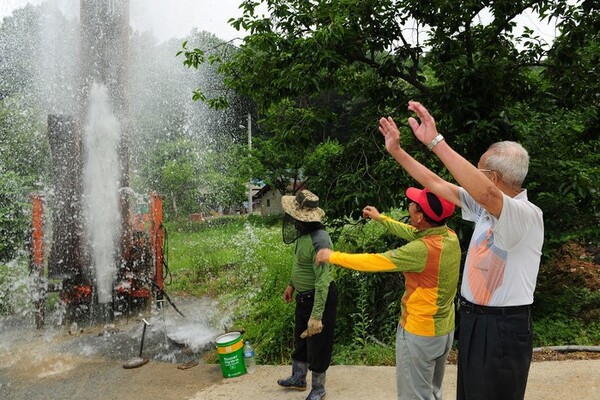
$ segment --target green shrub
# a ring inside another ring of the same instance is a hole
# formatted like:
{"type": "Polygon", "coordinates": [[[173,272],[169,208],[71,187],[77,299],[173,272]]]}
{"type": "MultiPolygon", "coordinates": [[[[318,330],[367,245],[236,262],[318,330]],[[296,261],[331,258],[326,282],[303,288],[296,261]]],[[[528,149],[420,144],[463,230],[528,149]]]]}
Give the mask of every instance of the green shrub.
{"type": "Polygon", "coordinates": [[[0,261],[8,262],[17,256],[24,248],[30,231],[31,221],[31,207],[27,198],[27,194],[31,189],[30,178],[21,177],[15,173],[2,171],[0,177],[0,261]]]}
{"type": "Polygon", "coordinates": [[[262,224],[254,225],[246,225],[244,231],[239,233],[235,237],[244,253],[244,260],[241,270],[241,281],[236,290],[239,307],[237,312],[243,316],[236,325],[243,326],[246,332],[245,337],[252,342],[255,348],[258,362],[275,364],[288,362],[293,344],[294,314],[294,303],[286,304],[281,297],[288,283],[293,259],[293,246],[283,244],[279,226],[266,227],[262,224]]]}
{"type": "Polygon", "coordinates": [[[354,345],[345,345],[336,343],[334,346],[334,353],[332,363],[339,365],[372,365],[395,366],[395,345],[382,345],[375,343],[370,343],[363,347],[358,347],[354,345]]]}
{"type": "Polygon", "coordinates": [[[245,338],[251,341],[256,351],[258,361],[262,363],[279,363],[289,361],[290,351],[293,345],[294,305],[283,303],[282,295],[287,285],[291,268],[293,247],[284,245],[281,238],[281,228],[273,220],[254,216],[247,219],[227,218],[209,225],[200,224],[203,228],[194,228],[178,225],[170,236],[170,262],[174,277],[173,289],[201,295],[217,296],[223,309],[232,313],[232,328],[245,330],[245,338]]]}
{"type": "Polygon", "coordinates": [[[566,287],[559,291],[546,291],[538,293],[533,312],[534,346],[573,345],[600,345],[600,319],[594,317],[600,310],[600,292],[578,287],[566,287]]]}
{"type": "Polygon", "coordinates": [[[0,315],[16,314],[27,315],[33,310],[33,302],[32,293],[30,289],[33,286],[31,278],[29,276],[29,271],[26,259],[19,258],[9,263],[0,264],[0,315]]]}

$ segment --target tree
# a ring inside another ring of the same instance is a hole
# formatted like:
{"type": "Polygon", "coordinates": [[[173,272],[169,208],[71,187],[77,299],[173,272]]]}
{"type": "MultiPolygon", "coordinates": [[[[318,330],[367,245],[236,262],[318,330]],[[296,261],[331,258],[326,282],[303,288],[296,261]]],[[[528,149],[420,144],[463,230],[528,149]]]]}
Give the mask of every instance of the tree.
{"type": "MultiPolygon", "coordinates": [[[[592,1],[558,2],[548,0],[528,1],[480,1],[356,0],[344,2],[287,0],[267,0],[268,17],[256,13],[257,1],[248,0],[240,4],[244,15],[231,21],[232,26],[250,32],[230,60],[218,60],[225,84],[256,102],[264,141],[257,143],[256,153],[265,167],[273,171],[288,171],[292,176],[305,174],[311,188],[323,196],[329,216],[338,217],[358,212],[365,203],[373,203],[384,209],[403,203],[403,188],[414,183],[394,166],[382,148],[382,142],[376,128],[378,117],[393,114],[400,123],[406,118],[405,105],[408,99],[422,100],[437,118],[438,126],[455,149],[474,162],[496,140],[515,140],[527,143],[535,161],[549,158],[535,139],[528,121],[540,121],[544,116],[557,115],[557,109],[543,100],[552,82],[544,73],[554,68],[553,75],[566,85],[570,82],[565,71],[581,59],[591,67],[597,54],[597,5],[592,1]],[[546,43],[527,27],[519,34],[514,19],[525,12],[559,23],[563,33],[554,44],[546,43]],[[569,51],[572,61],[568,64],[552,61],[552,56],[563,46],[563,53],[569,49],[568,43],[588,43],[582,52],[569,51]],[[340,151],[320,153],[320,144],[328,140],[339,143],[340,151]],[[310,169],[308,160],[314,160],[317,153],[328,168],[310,169]]],[[[404,144],[421,162],[444,174],[437,161],[422,151],[421,143],[415,143],[409,130],[404,128],[404,144]]],[[[210,58],[204,51],[187,49],[184,43],[183,49],[188,65],[195,66],[210,58]]],[[[581,79],[573,93],[593,108],[593,96],[581,79]]],[[[571,106],[565,103],[559,106],[582,126],[591,126],[585,119],[590,113],[569,112],[571,106]]],[[[552,187],[529,180],[534,201],[552,187]]],[[[594,160],[595,144],[581,149],[586,163],[594,160]]],[[[541,163],[533,162],[530,177],[538,180],[541,163]]],[[[572,160],[568,146],[553,150],[572,160]]],[[[589,180],[587,193],[597,193],[597,183],[589,180]]],[[[576,223],[567,229],[574,235],[581,225],[576,223]]],[[[563,165],[571,173],[583,166],[563,165]]],[[[546,217],[552,219],[556,210],[552,207],[546,217]]],[[[555,188],[568,182],[547,183],[555,188]]],[[[585,176],[597,176],[596,172],[590,171],[585,176]]],[[[207,102],[220,103],[207,97],[207,102]]]]}
{"type": "MultiPolygon", "coordinates": [[[[216,66],[203,65],[197,70],[186,70],[181,68],[180,61],[173,56],[181,42],[173,39],[157,45],[150,36],[137,34],[132,37],[132,70],[144,72],[131,74],[132,115],[134,120],[134,163],[143,163],[149,151],[158,143],[184,138],[197,142],[202,148],[218,150],[228,146],[231,142],[240,143],[245,141],[245,132],[238,127],[244,120],[247,112],[242,98],[222,85],[222,79],[217,75],[216,66]],[[228,109],[212,109],[202,102],[191,102],[192,93],[197,85],[209,93],[226,97],[231,105],[228,109]],[[153,62],[148,62],[150,54],[153,62]]],[[[193,31],[186,39],[193,46],[224,46],[224,58],[231,49],[224,42],[207,32],[193,31]]]]}
{"type": "MultiPolygon", "coordinates": [[[[220,69],[225,83],[243,95],[251,97],[260,109],[260,125],[270,144],[257,151],[257,156],[270,171],[278,171],[266,180],[278,187],[300,176],[310,155],[325,138],[348,140],[357,129],[353,123],[357,120],[361,121],[358,130],[363,135],[366,129],[372,131],[373,123],[367,123],[391,89],[388,84],[380,79],[378,51],[382,50],[384,41],[372,40],[377,36],[371,31],[361,32],[360,21],[352,22],[351,27],[345,24],[349,16],[362,15],[347,7],[341,11],[322,1],[315,10],[297,2],[270,2],[272,19],[253,19],[254,2],[244,2],[246,15],[232,24],[237,27],[243,26],[252,33],[230,60],[222,63],[220,69]],[[274,168],[274,160],[286,160],[274,168]],[[299,8],[287,7],[292,3],[299,8]],[[383,94],[374,98],[375,93],[383,94]]],[[[183,45],[188,64],[195,66],[204,61],[204,52],[195,50],[190,51],[183,45]]],[[[329,176],[310,176],[312,188],[328,187],[329,176]]],[[[322,196],[334,205],[337,192],[322,192],[322,196]]],[[[366,8],[378,6],[378,1],[365,4],[366,8]]],[[[338,207],[338,213],[348,210],[338,207]]],[[[355,147],[365,148],[362,142],[355,147]]],[[[351,170],[362,169],[360,165],[351,170]]],[[[336,162],[344,164],[344,159],[336,162]]],[[[373,149],[372,143],[367,149],[373,149]]]]}
{"type": "MultiPolygon", "coordinates": [[[[132,137],[132,170],[141,175],[141,179],[134,179],[136,191],[159,191],[167,197],[166,208],[169,216],[180,217],[192,212],[205,212],[222,207],[235,209],[240,207],[245,198],[239,196],[239,190],[249,179],[246,169],[242,175],[234,169],[239,160],[230,158],[246,140],[245,130],[238,127],[245,118],[247,109],[244,99],[222,85],[222,79],[217,75],[216,66],[202,65],[197,71],[181,69],[179,60],[173,57],[179,42],[174,39],[157,45],[151,36],[144,34],[132,36],[133,69],[144,74],[132,74],[131,92],[134,99],[132,112],[134,130],[132,137]],[[231,107],[224,109],[212,109],[202,102],[191,102],[192,91],[197,84],[210,93],[222,95],[227,98],[231,107]],[[148,62],[148,54],[153,54],[152,62],[148,62]],[[226,169],[229,175],[218,172],[226,169]]],[[[206,46],[222,46],[224,58],[233,48],[208,32],[199,32],[194,30],[186,39],[190,44],[206,46]]],[[[240,156],[246,158],[247,152],[240,156]]]]}
{"type": "Polygon", "coordinates": [[[250,160],[246,157],[247,153],[245,146],[236,144],[219,152],[211,151],[203,153],[202,164],[199,177],[200,191],[200,210],[204,212],[209,212],[212,210],[217,210],[222,207],[232,211],[240,209],[242,204],[247,198],[247,191],[246,182],[250,181],[251,173],[250,160]]]}
{"type": "Polygon", "coordinates": [[[27,241],[31,219],[29,194],[40,189],[49,169],[48,147],[44,137],[43,127],[35,123],[36,119],[30,115],[35,111],[30,109],[20,110],[15,107],[15,103],[19,102],[17,94],[0,102],[0,235],[3,239],[0,245],[0,261],[8,261],[17,255],[27,241]]]}
{"type": "Polygon", "coordinates": [[[29,237],[31,218],[29,194],[40,189],[48,178],[46,171],[49,171],[49,153],[42,116],[38,107],[35,83],[36,72],[34,59],[39,45],[39,37],[31,31],[31,26],[38,26],[40,19],[40,7],[28,6],[17,11],[10,17],[5,18],[0,25],[0,198],[0,235],[3,239],[0,245],[0,261],[5,262],[10,261],[24,249],[29,237]]]}
{"type": "Polygon", "coordinates": [[[182,214],[188,214],[195,211],[195,207],[199,199],[199,188],[198,173],[200,156],[197,148],[193,142],[185,139],[180,139],[175,141],[164,143],[156,148],[150,156],[149,162],[145,164],[141,172],[144,186],[149,190],[155,190],[165,195],[165,213],[177,218],[182,214]]]}
{"type": "Polygon", "coordinates": [[[32,188],[32,182],[25,177],[20,176],[13,172],[9,172],[1,171],[0,178],[0,234],[3,239],[0,242],[0,262],[8,262],[18,255],[20,250],[24,249],[24,245],[28,240],[27,235],[30,222],[30,214],[27,192],[27,188],[32,188]]]}
{"type": "Polygon", "coordinates": [[[206,213],[221,208],[236,209],[241,207],[246,195],[245,182],[249,182],[250,176],[245,147],[240,145],[232,145],[220,152],[203,148],[196,142],[181,138],[170,142],[166,142],[157,147],[141,172],[142,183],[139,185],[149,190],[156,190],[165,195],[165,208],[167,215],[176,219],[194,212],[202,212],[206,213]]]}

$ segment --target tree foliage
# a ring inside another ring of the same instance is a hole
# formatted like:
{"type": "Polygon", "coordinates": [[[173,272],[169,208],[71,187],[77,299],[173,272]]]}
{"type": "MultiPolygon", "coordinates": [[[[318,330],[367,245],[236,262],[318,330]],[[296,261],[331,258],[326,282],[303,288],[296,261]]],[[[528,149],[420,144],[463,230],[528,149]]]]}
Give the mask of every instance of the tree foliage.
{"type": "MultiPolygon", "coordinates": [[[[256,102],[263,139],[255,152],[263,163],[270,183],[285,172],[290,176],[302,176],[325,201],[329,217],[357,214],[367,202],[384,209],[404,203],[403,189],[414,184],[384,152],[377,126],[378,117],[392,115],[403,126],[403,146],[424,164],[445,176],[446,172],[414,139],[404,123],[406,102],[411,99],[422,101],[436,117],[438,128],[457,151],[475,163],[491,143],[502,140],[523,141],[533,159],[527,184],[533,201],[541,204],[546,216],[548,237],[598,239],[598,131],[597,66],[598,50],[598,2],[589,1],[477,1],[359,0],[337,1],[274,0],[258,1],[242,1],[243,16],[230,20],[232,26],[250,32],[231,59],[220,63],[219,69],[225,84],[256,102]],[[524,14],[557,24],[558,36],[553,43],[546,42],[532,28],[518,26],[515,18],[524,14]],[[561,198],[575,207],[588,206],[590,218],[563,218],[561,198]],[[267,6],[268,15],[259,14],[258,5],[267,6]],[[578,72],[576,80],[571,80],[572,69],[578,72]],[[570,148],[578,142],[577,155],[570,148]]],[[[201,62],[208,54],[184,48],[187,62],[201,62]]]]}
{"type": "Polygon", "coordinates": [[[0,236],[2,240],[0,244],[0,261],[7,261],[15,257],[26,242],[31,220],[29,201],[29,193],[40,189],[45,175],[48,170],[48,147],[44,139],[43,127],[35,123],[30,114],[35,114],[34,110],[27,108],[17,111],[14,104],[21,102],[17,94],[0,101],[0,236]]]}
{"type": "Polygon", "coordinates": [[[196,212],[208,213],[219,208],[230,209],[236,209],[240,207],[245,198],[246,188],[244,184],[249,180],[249,167],[239,160],[246,155],[246,149],[238,145],[232,145],[220,152],[205,149],[192,140],[180,138],[180,139],[163,143],[155,148],[148,161],[140,172],[140,176],[143,180],[140,186],[154,188],[165,196],[165,210],[168,217],[175,219],[196,212]]]}
{"type": "Polygon", "coordinates": [[[45,137],[45,127],[40,121],[40,112],[36,106],[35,71],[30,68],[34,53],[38,47],[39,36],[31,33],[30,27],[39,24],[39,10],[31,5],[15,12],[14,16],[5,18],[0,25],[0,234],[2,238],[0,245],[0,262],[7,262],[16,257],[28,241],[28,234],[30,230],[31,218],[29,194],[40,189],[47,177],[48,165],[48,147],[45,137]]]}

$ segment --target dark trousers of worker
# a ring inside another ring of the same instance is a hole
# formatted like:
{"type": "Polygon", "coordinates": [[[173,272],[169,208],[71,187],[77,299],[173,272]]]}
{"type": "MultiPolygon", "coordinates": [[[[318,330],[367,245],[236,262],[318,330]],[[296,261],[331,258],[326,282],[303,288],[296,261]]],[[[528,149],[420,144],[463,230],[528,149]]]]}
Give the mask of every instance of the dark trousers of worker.
{"type": "Polygon", "coordinates": [[[296,296],[295,325],[294,337],[295,343],[295,348],[292,354],[292,359],[301,362],[308,362],[310,370],[319,373],[325,372],[328,368],[331,362],[334,338],[334,332],[337,307],[337,299],[338,295],[336,283],[332,281],[329,287],[327,300],[322,318],[323,328],[322,332],[304,339],[300,338],[301,333],[307,328],[314,302],[314,291],[303,294],[299,292],[296,296]]]}
{"type": "Polygon", "coordinates": [[[457,400],[520,400],[524,398],[532,354],[531,308],[527,306],[499,308],[474,306],[474,308],[464,307],[461,303],[459,340],[458,347],[458,367],[457,400]]]}

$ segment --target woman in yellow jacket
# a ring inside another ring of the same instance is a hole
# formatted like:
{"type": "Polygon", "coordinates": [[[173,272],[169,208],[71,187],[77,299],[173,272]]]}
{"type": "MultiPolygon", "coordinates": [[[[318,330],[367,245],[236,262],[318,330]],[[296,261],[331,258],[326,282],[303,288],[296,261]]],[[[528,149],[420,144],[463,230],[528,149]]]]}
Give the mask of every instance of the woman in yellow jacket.
{"type": "Polygon", "coordinates": [[[375,207],[368,206],[363,209],[363,215],[382,224],[392,233],[408,241],[407,245],[379,254],[351,254],[322,249],[317,254],[316,263],[324,262],[363,272],[403,272],[405,279],[405,290],[402,298],[401,313],[396,339],[396,363],[398,399],[442,399],[442,383],[447,358],[453,342],[455,311],[454,303],[459,275],[461,252],[457,236],[445,223],[454,211],[454,205],[425,189],[408,188],[406,196],[412,201],[409,206],[410,224],[399,222],[379,213],[375,207]]]}

